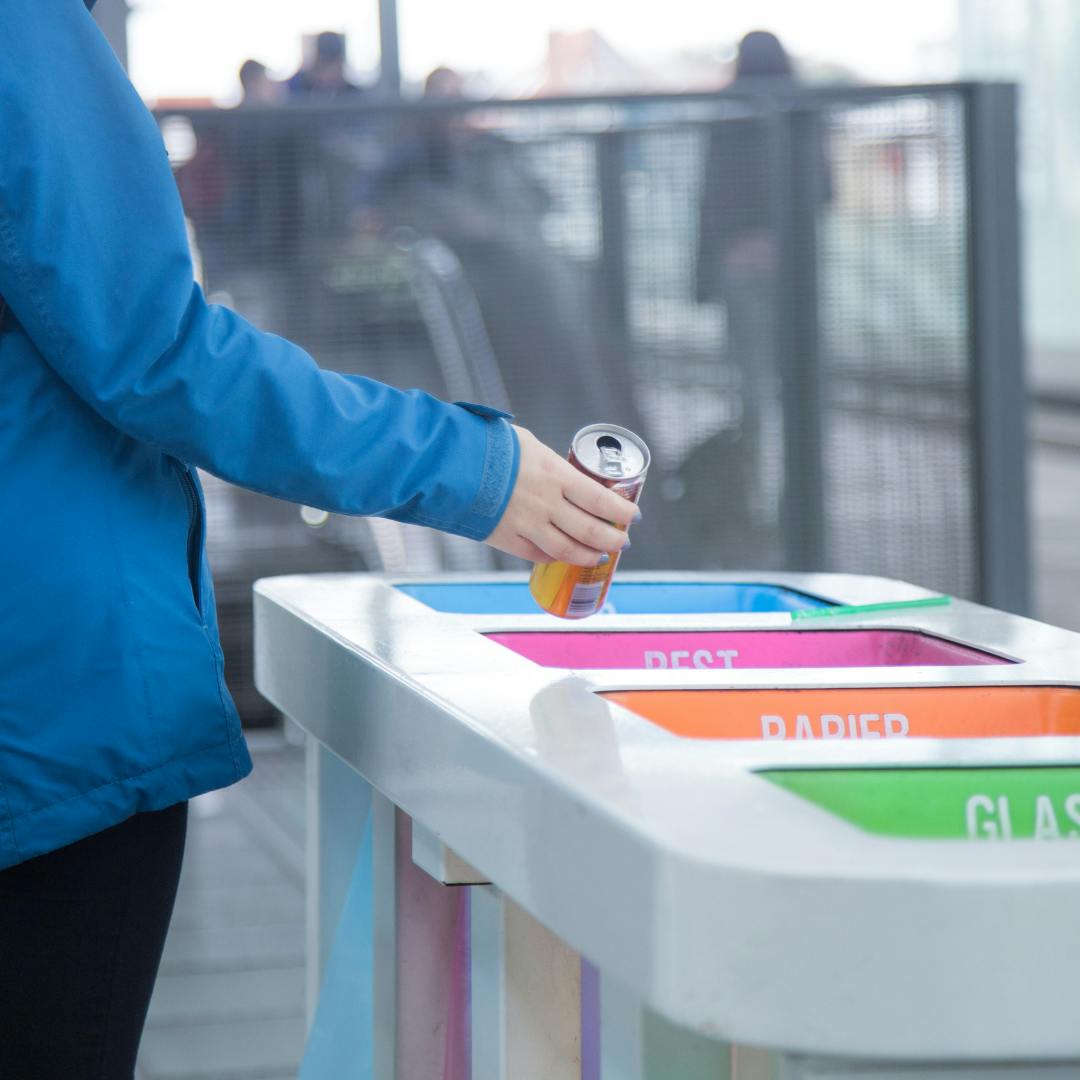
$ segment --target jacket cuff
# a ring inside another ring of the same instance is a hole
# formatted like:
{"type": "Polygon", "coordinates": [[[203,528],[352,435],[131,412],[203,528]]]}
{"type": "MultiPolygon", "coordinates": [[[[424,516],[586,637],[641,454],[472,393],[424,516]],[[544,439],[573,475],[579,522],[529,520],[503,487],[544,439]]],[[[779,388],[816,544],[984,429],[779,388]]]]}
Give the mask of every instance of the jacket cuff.
{"type": "Polygon", "coordinates": [[[484,419],[487,437],[480,482],[473,501],[452,531],[475,540],[483,540],[492,532],[500,520],[510,499],[516,480],[519,465],[520,449],[517,436],[509,422],[511,414],[469,402],[455,402],[455,404],[484,419]]]}

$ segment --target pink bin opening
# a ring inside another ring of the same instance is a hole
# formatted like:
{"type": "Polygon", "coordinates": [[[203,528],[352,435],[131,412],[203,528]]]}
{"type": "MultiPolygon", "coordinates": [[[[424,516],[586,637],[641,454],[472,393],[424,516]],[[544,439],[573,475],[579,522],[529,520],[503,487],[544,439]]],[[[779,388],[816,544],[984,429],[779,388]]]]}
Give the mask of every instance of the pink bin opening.
{"type": "Polygon", "coordinates": [[[1011,663],[1007,659],[918,631],[861,629],[841,631],[715,631],[681,632],[520,632],[487,634],[492,640],[545,667],[586,669],[743,668],[802,668],[936,666],[970,666],[1011,663]]]}

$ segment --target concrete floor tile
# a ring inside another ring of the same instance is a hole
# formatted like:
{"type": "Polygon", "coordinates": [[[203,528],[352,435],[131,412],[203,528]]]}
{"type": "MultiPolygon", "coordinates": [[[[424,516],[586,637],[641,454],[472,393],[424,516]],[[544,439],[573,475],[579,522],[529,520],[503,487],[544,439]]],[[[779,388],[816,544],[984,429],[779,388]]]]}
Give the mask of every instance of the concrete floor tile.
{"type": "Polygon", "coordinates": [[[274,926],[246,926],[226,928],[195,926],[187,929],[175,928],[171,931],[165,947],[161,968],[161,974],[188,974],[227,971],[261,970],[286,967],[303,967],[305,956],[305,933],[302,921],[295,920],[291,923],[274,926]]]}
{"type": "Polygon", "coordinates": [[[238,927],[276,927],[294,922],[302,925],[305,915],[304,896],[292,883],[283,883],[274,888],[261,885],[239,885],[224,883],[217,887],[207,887],[182,891],[178,898],[172,925],[177,931],[197,928],[224,929],[238,927]]]}
{"type": "Polygon", "coordinates": [[[295,1076],[303,1053],[305,1026],[302,1018],[271,1018],[224,1023],[184,1025],[148,1028],[144,1035],[140,1053],[140,1067],[149,1080],[249,1080],[253,1077],[278,1075],[295,1076]]]}
{"type": "Polygon", "coordinates": [[[302,1018],[304,1014],[304,975],[302,965],[283,968],[248,971],[225,971],[213,973],[163,975],[157,980],[147,1022],[153,1027],[275,1018],[302,1018]]]}

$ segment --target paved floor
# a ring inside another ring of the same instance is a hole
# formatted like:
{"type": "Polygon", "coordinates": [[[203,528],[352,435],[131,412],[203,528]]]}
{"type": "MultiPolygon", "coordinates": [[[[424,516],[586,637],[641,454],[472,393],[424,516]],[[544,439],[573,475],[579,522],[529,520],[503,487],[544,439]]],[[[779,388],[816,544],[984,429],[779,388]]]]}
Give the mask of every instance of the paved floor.
{"type": "Polygon", "coordinates": [[[278,736],[254,738],[255,771],[243,784],[193,801],[186,857],[176,909],[140,1053],[138,1080],[295,1080],[304,1040],[304,882],[303,878],[304,772],[302,751],[278,736]]]}
{"type": "MultiPolygon", "coordinates": [[[[302,1053],[304,1020],[303,757],[301,750],[274,736],[254,739],[255,771],[246,782],[193,803],[186,863],[175,915],[141,1053],[139,1080],[294,1080],[302,1053]]],[[[1080,416],[1041,416],[1035,424],[1031,475],[1032,551],[1037,614],[1048,621],[1080,630],[1080,416]]]]}

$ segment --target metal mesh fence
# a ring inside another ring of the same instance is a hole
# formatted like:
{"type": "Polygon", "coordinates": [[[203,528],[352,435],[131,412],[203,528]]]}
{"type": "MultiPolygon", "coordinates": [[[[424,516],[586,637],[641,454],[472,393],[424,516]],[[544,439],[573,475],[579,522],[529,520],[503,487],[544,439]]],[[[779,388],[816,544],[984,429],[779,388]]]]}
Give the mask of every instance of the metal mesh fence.
{"type": "MultiPolygon", "coordinates": [[[[248,109],[162,115],[210,297],[231,304],[261,327],[300,342],[323,366],[511,408],[539,437],[561,450],[579,426],[605,419],[639,431],[653,449],[654,464],[628,565],[637,568],[813,568],[885,573],[969,597],[978,591],[981,538],[977,527],[970,215],[971,153],[964,87],[783,96],[715,96],[581,101],[248,109]]],[[[260,574],[322,569],[475,567],[496,564],[487,550],[393,525],[334,518],[313,528],[291,507],[209,481],[209,540],[233,682],[249,717],[260,711],[248,684],[248,586],[260,574]]]]}
{"type": "Polygon", "coordinates": [[[962,104],[957,100],[910,97],[884,103],[831,107],[821,115],[835,193],[821,214],[818,232],[819,329],[826,522],[825,549],[831,566],[905,577],[969,597],[976,593],[978,563],[974,501],[976,460],[973,438],[972,343],[968,317],[967,208],[962,104]]]}

